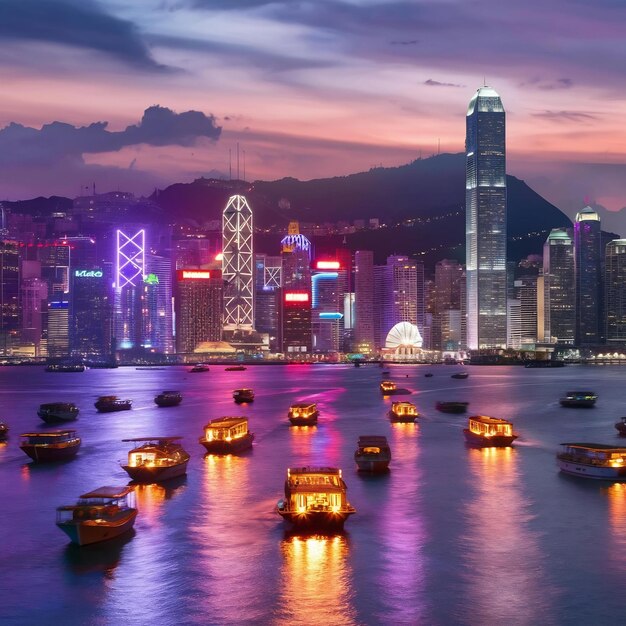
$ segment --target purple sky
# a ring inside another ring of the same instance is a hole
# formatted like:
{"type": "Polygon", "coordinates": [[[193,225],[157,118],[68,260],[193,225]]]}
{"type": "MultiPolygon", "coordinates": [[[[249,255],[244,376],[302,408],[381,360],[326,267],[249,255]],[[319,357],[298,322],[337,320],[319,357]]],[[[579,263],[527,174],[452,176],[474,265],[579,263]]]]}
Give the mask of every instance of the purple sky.
{"type": "Polygon", "coordinates": [[[346,174],[378,165],[397,165],[434,152],[439,141],[443,152],[463,151],[466,104],[484,79],[500,93],[507,111],[508,169],[570,214],[590,199],[614,211],[626,207],[626,69],[626,3],[622,0],[527,0],[522,4],[493,0],[301,0],[99,0],[1,0],[0,13],[0,197],[11,199],[54,194],[77,195],[81,187],[96,182],[100,190],[119,188],[143,193],[175,181],[188,181],[200,175],[228,174],[228,153],[239,142],[246,155],[247,178],[314,177],[346,174]]]}

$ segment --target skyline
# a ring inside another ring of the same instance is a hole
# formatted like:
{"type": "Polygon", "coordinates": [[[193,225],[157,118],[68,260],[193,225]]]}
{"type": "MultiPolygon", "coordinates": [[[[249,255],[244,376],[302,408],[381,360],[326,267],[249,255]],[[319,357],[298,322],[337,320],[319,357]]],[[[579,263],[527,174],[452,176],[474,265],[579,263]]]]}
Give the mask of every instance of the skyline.
{"type": "Polygon", "coordinates": [[[70,195],[95,181],[100,191],[119,188],[144,193],[177,181],[186,182],[201,175],[228,174],[228,152],[239,142],[246,153],[247,179],[310,178],[348,174],[378,165],[395,166],[438,152],[463,152],[465,103],[484,81],[496,88],[508,105],[508,172],[519,177],[570,215],[589,199],[615,211],[626,206],[626,189],[623,178],[626,135],[620,124],[625,109],[618,51],[624,47],[626,9],[609,0],[591,5],[561,1],[552,6],[500,7],[491,0],[482,0],[469,7],[454,0],[440,5],[417,2],[291,2],[196,0],[146,0],[129,7],[120,2],[77,2],[73,0],[7,0],[0,8],[0,76],[6,89],[0,109],[0,182],[5,200],[60,193],[70,195]],[[44,135],[8,125],[14,123],[37,129],[56,120],[79,127],[107,120],[109,128],[97,125],[81,132],[56,124],[44,135]],[[155,113],[161,113],[159,129],[154,127],[155,113]],[[555,33],[550,17],[560,20],[555,33]],[[150,114],[139,123],[146,108],[150,114]]]}

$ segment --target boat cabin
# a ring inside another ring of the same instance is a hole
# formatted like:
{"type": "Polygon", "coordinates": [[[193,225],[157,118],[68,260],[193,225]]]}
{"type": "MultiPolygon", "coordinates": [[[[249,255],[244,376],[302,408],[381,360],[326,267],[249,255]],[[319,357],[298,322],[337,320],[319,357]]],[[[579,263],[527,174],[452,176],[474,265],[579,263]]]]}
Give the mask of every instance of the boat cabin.
{"type": "Polygon", "coordinates": [[[322,467],[318,468],[305,467],[301,468],[289,468],[285,485],[285,493],[288,504],[290,510],[302,513],[309,511],[340,511],[346,504],[346,486],[342,478],[341,470],[336,468],[322,467]]]}
{"type": "Polygon", "coordinates": [[[76,430],[63,430],[44,433],[25,433],[21,434],[22,440],[21,445],[57,446],[63,444],[79,442],[80,440],[76,435],[76,430]]]}
{"type": "Polygon", "coordinates": [[[74,505],[57,507],[57,524],[62,524],[70,521],[93,520],[111,520],[134,507],[134,489],[128,486],[120,487],[105,486],[80,496],[78,502],[74,505]]]}
{"type": "Polygon", "coordinates": [[[316,403],[297,403],[290,406],[289,416],[293,418],[306,419],[312,418],[318,414],[316,403]]]}
{"type": "Polygon", "coordinates": [[[468,428],[470,432],[483,437],[495,437],[493,436],[509,437],[513,436],[513,425],[506,420],[484,416],[476,416],[469,418],[469,427],[468,428]]]}
{"type": "Polygon", "coordinates": [[[382,436],[360,436],[358,440],[358,453],[365,454],[372,454],[377,455],[384,451],[389,451],[389,446],[386,437],[382,436]]]}
{"type": "Polygon", "coordinates": [[[626,467],[626,447],[615,447],[610,445],[591,443],[563,443],[561,453],[558,455],[560,459],[568,460],[589,465],[594,465],[618,468],[626,467]]]}
{"type": "Polygon", "coordinates": [[[244,437],[248,434],[248,419],[245,417],[222,417],[210,421],[205,427],[205,438],[207,442],[216,441],[230,441],[244,437]]]}
{"type": "Polygon", "coordinates": [[[380,389],[382,393],[388,393],[393,392],[397,390],[397,384],[391,381],[385,380],[380,383],[380,389]]]}
{"type": "Polygon", "coordinates": [[[138,446],[129,451],[128,456],[128,465],[131,467],[149,467],[168,466],[174,463],[181,462],[186,454],[183,455],[182,447],[177,442],[183,438],[179,436],[172,437],[163,437],[141,438],[124,439],[123,442],[138,443],[143,442],[143,445],[138,446]]]}
{"type": "Polygon", "coordinates": [[[417,407],[413,403],[404,401],[400,401],[396,402],[393,402],[391,410],[396,416],[401,417],[417,417],[418,415],[417,407]]]}

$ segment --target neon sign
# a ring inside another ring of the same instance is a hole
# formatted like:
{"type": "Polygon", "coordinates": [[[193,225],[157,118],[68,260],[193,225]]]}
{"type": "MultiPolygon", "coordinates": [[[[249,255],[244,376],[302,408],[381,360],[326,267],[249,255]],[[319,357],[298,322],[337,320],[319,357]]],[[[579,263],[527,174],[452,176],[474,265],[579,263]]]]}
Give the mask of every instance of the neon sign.
{"type": "Polygon", "coordinates": [[[153,273],[150,273],[145,276],[144,275],[143,281],[145,284],[152,285],[158,285],[159,283],[159,279],[157,275],[153,273]]]}
{"type": "Polygon", "coordinates": [[[309,302],[309,294],[305,292],[287,292],[285,295],[285,302],[309,302]]]}
{"type": "Polygon", "coordinates": [[[74,276],[82,278],[102,278],[104,273],[100,270],[75,270],[74,276]]]}
{"type": "Polygon", "coordinates": [[[141,229],[131,236],[117,229],[116,264],[116,285],[119,290],[128,286],[135,286],[139,280],[141,280],[145,272],[145,231],[141,229]]]}
{"type": "Polygon", "coordinates": [[[336,270],[340,269],[340,263],[337,261],[318,261],[315,268],[322,270],[336,270]]]}
{"type": "Polygon", "coordinates": [[[211,272],[204,270],[182,270],[179,274],[179,280],[194,279],[201,279],[205,280],[211,278],[211,272]]]}

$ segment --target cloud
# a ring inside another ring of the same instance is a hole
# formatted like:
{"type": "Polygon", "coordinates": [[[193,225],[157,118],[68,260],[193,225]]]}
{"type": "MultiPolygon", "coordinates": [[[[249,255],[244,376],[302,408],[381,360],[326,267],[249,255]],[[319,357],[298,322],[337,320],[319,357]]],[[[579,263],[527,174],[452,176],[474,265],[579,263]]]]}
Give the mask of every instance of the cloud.
{"type": "Polygon", "coordinates": [[[197,8],[211,10],[237,10],[253,8],[275,4],[286,4],[291,0],[189,0],[190,6],[197,8]]]}
{"type": "Polygon", "coordinates": [[[62,161],[82,161],[82,154],[118,151],[127,146],[142,144],[157,146],[177,145],[184,146],[193,145],[197,139],[203,137],[213,140],[218,140],[222,128],[217,126],[214,116],[195,111],[188,111],[179,114],[165,107],[153,106],[146,109],[140,122],[119,132],[107,131],[108,122],[95,122],[87,126],[79,127],[56,121],[37,129],[13,123],[0,130],[0,165],[34,165],[53,164],[62,161]]]}
{"type": "Polygon", "coordinates": [[[465,88],[465,85],[445,82],[440,82],[432,79],[428,79],[422,84],[429,86],[444,87],[465,88]]]}
{"type": "Polygon", "coordinates": [[[534,78],[520,84],[521,87],[529,86],[538,89],[546,91],[569,89],[574,86],[574,81],[570,78],[561,78],[554,80],[546,80],[539,78],[534,78]]]}
{"type": "Polygon", "coordinates": [[[91,0],[1,0],[0,5],[0,41],[26,41],[61,45],[100,52],[113,57],[125,63],[147,70],[165,70],[164,66],[158,64],[152,57],[135,24],[107,13],[91,0]]]}
{"type": "Polygon", "coordinates": [[[597,115],[578,111],[561,110],[561,111],[546,110],[541,112],[533,113],[532,116],[537,118],[541,118],[557,122],[579,122],[583,123],[585,122],[589,123],[599,119],[597,115]]]}
{"type": "Polygon", "coordinates": [[[415,45],[419,43],[419,40],[397,40],[395,41],[391,41],[390,44],[393,45],[404,46],[408,46],[415,45]]]}

